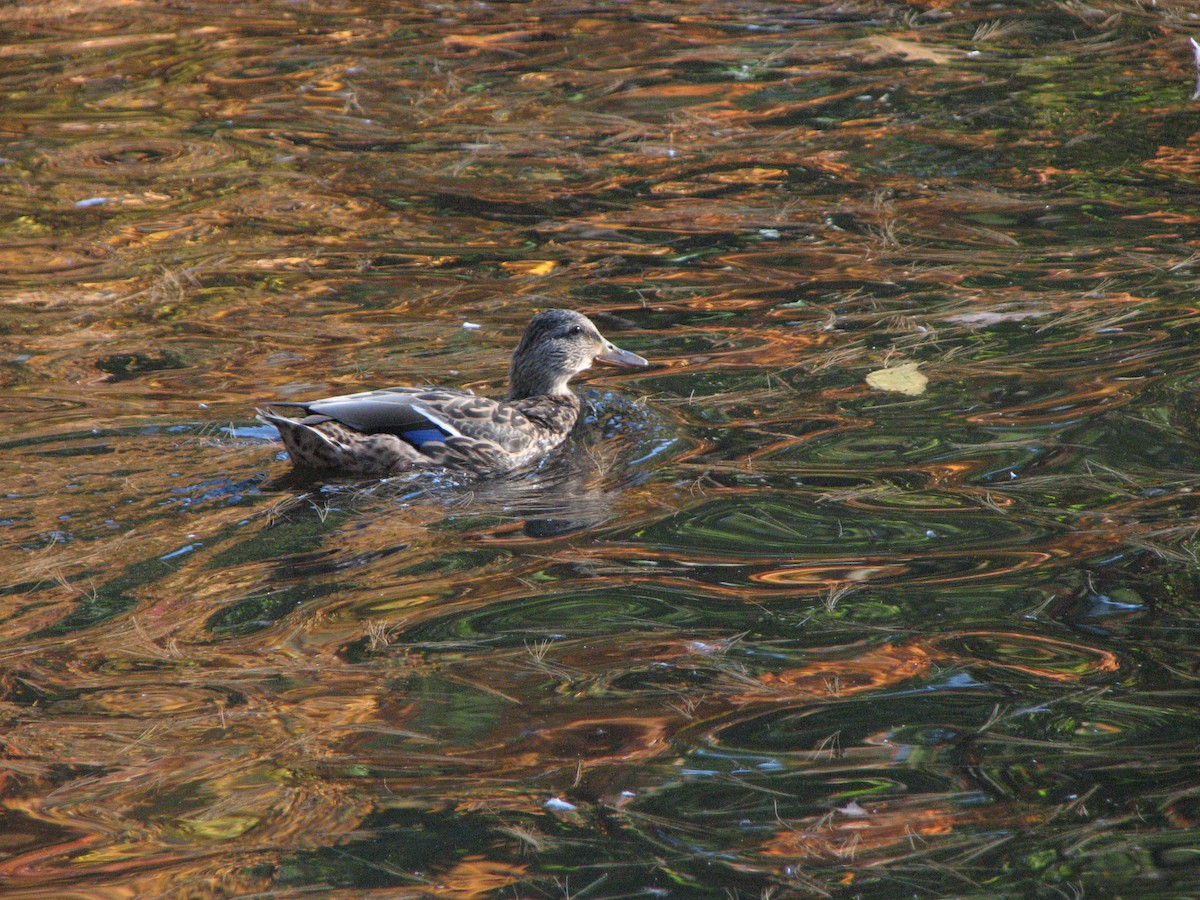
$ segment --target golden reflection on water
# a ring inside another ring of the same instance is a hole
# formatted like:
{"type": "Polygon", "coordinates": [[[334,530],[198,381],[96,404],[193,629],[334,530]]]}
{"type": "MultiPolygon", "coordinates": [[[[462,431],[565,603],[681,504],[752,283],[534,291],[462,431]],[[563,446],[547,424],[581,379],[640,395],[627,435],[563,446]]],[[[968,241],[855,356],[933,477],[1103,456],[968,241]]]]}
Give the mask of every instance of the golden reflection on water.
{"type": "Polygon", "coordinates": [[[645,3],[581,12],[549,1],[522,5],[37,3],[3,9],[0,223],[0,529],[1,891],[21,896],[222,896],[336,890],[458,897],[680,891],[813,896],[992,890],[1101,892],[1148,878],[1184,896],[1198,885],[1174,857],[1191,846],[1195,688],[1196,441],[1193,192],[1196,146],[1186,103],[1188,21],[1170,4],[1104,8],[876,3],[840,8],[645,3]],[[593,373],[582,386],[591,414],[569,451],[518,484],[318,484],[294,477],[250,412],[258,402],[428,381],[500,392],[509,350],[533,308],[578,306],[659,366],[646,374],[593,373]],[[913,398],[871,388],[868,372],[915,362],[930,384],[913,398]],[[1158,848],[1129,865],[1131,840],[1158,848]]]}

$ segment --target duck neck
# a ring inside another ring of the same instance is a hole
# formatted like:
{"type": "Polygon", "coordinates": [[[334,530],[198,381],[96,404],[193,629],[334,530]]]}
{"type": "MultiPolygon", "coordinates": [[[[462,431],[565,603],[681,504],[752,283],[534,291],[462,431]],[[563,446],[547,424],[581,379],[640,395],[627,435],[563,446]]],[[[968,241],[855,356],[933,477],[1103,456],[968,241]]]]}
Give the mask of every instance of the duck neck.
{"type": "Polygon", "coordinates": [[[567,387],[565,381],[562,385],[550,384],[526,383],[514,381],[511,385],[506,399],[510,401],[517,401],[538,398],[544,398],[564,399],[574,396],[573,392],[567,387]]]}
{"type": "Polygon", "coordinates": [[[514,355],[510,371],[510,389],[506,399],[513,401],[539,397],[565,397],[574,396],[567,385],[572,373],[564,373],[556,360],[551,364],[526,359],[518,353],[514,355]]]}

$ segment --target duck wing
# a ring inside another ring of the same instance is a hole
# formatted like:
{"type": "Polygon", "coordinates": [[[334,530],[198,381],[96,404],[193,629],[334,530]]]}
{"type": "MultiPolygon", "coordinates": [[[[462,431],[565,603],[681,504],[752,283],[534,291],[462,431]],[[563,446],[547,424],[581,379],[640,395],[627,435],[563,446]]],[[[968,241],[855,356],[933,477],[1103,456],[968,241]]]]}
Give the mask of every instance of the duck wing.
{"type": "Polygon", "coordinates": [[[508,403],[477,396],[470,392],[446,389],[408,388],[388,388],[306,402],[288,402],[271,404],[301,409],[310,416],[333,420],[364,434],[391,434],[418,448],[425,444],[455,438],[492,442],[511,454],[527,450],[534,437],[536,427],[523,413],[508,403]]]}

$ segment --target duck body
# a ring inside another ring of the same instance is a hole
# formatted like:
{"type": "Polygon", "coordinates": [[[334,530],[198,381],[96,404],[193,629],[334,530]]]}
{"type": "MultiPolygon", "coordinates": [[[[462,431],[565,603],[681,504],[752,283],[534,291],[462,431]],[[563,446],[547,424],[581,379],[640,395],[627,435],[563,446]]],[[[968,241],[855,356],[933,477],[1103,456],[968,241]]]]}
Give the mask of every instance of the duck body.
{"type": "Polygon", "coordinates": [[[546,310],[533,318],[512,357],[509,396],[496,401],[467,391],[438,388],[394,387],[305,402],[277,402],[257,411],[260,419],[278,428],[293,464],[301,468],[362,477],[387,476],[415,468],[438,467],[476,475],[503,474],[531,466],[567,439],[578,418],[582,402],[567,386],[570,378],[599,361],[625,366],[646,366],[648,361],[605,340],[586,316],[567,310],[546,310]]]}
{"type": "Polygon", "coordinates": [[[510,472],[534,463],[565,440],[578,418],[581,403],[575,394],[501,402],[458,390],[398,387],[366,392],[304,403],[278,403],[258,412],[261,419],[277,427],[294,464],[301,468],[334,471],[347,475],[376,476],[394,474],[416,467],[441,467],[485,474],[510,472]],[[282,407],[304,413],[303,418],[284,417],[272,411],[282,407]]]}

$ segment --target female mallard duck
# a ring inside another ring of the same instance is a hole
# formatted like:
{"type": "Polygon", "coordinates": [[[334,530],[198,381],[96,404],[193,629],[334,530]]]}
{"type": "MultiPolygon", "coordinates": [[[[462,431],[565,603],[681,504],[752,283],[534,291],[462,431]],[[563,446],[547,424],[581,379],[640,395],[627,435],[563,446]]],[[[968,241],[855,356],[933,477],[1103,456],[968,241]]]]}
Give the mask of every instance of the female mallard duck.
{"type": "Polygon", "coordinates": [[[530,322],[510,361],[510,391],[504,400],[492,400],[454,389],[395,387],[306,402],[277,402],[257,411],[261,420],[277,427],[295,466],[365,477],[385,476],[416,467],[442,467],[478,475],[510,472],[533,463],[564,441],[577,420],[582,402],[568,387],[569,380],[598,361],[624,366],[648,366],[648,361],[607,341],[588,318],[570,310],[550,309],[537,314],[530,322]],[[304,418],[288,418],[272,411],[279,406],[303,411],[304,418]]]}

